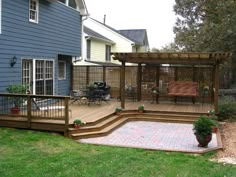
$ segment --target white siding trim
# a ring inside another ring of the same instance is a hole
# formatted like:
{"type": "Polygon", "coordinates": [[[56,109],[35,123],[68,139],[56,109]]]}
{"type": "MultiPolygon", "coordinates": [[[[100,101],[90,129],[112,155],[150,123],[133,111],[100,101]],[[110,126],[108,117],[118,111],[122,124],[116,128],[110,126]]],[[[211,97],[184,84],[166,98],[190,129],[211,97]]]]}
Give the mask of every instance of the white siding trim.
{"type": "Polygon", "coordinates": [[[2,32],[2,0],[0,0],[0,35],[2,32]]]}

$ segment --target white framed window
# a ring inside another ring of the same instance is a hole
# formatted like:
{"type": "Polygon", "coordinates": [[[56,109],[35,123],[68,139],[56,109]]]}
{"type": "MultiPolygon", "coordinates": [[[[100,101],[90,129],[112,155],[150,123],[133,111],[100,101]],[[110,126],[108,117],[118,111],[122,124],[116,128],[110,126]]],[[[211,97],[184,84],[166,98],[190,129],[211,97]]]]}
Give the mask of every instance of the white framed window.
{"type": "Polygon", "coordinates": [[[2,0],[0,0],[0,35],[2,32],[2,0]]]}
{"type": "Polygon", "coordinates": [[[61,80],[65,80],[66,78],[66,65],[65,61],[59,61],[58,64],[58,79],[61,80]]]}
{"type": "Polygon", "coordinates": [[[39,9],[39,4],[38,0],[29,0],[29,21],[31,22],[38,23],[39,9]]]}

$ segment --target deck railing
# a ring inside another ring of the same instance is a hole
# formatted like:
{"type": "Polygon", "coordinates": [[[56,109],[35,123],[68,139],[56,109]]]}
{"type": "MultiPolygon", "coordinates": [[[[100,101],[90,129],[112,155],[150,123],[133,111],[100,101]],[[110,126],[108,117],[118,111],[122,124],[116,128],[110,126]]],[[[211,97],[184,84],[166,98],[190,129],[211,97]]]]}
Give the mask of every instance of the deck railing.
{"type": "Polygon", "coordinates": [[[19,118],[26,118],[28,123],[28,128],[32,127],[31,126],[31,122],[34,120],[47,120],[52,122],[52,120],[65,122],[64,123],[65,127],[65,131],[67,131],[69,120],[69,101],[70,97],[66,96],[60,96],[42,95],[20,94],[18,94],[0,93],[0,119],[4,117],[11,117],[16,119],[19,118]]]}

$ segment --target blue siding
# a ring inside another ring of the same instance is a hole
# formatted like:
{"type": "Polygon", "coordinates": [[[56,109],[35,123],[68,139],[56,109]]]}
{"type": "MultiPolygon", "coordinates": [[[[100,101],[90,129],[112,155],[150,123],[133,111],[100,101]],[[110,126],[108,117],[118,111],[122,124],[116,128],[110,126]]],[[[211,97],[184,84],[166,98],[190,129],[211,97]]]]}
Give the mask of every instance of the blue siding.
{"type": "Polygon", "coordinates": [[[81,56],[81,17],[79,12],[62,4],[57,2],[49,2],[45,0],[39,0],[39,19],[38,24],[36,23],[29,22],[29,0],[2,0],[2,34],[0,34],[0,92],[4,92],[7,85],[15,83],[21,83],[21,58],[37,58],[54,59],[55,69],[55,78],[54,82],[55,94],[68,94],[70,87],[70,70],[69,63],[72,61],[67,61],[67,68],[68,76],[67,80],[62,82],[57,80],[58,66],[58,54],[73,56],[81,56]],[[14,67],[10,67],[10,59],[14,56],[16,56],[18,60],[14,67]]]}

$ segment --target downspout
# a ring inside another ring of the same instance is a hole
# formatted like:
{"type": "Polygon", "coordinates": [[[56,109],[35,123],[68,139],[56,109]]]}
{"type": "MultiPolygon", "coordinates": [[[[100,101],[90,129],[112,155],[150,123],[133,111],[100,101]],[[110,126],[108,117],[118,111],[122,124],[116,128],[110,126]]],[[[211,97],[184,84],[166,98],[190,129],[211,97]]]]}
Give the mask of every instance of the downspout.
{"type": "Polygon", "coordinates": [[[84,50],[83,44],[84,36],[84,27],[83,22],[88,19],[89,13],[88,15],[82,16],[81,21],[81,57],[84,58],[83,56],[84,52],[83,50],[84,50]]]}

